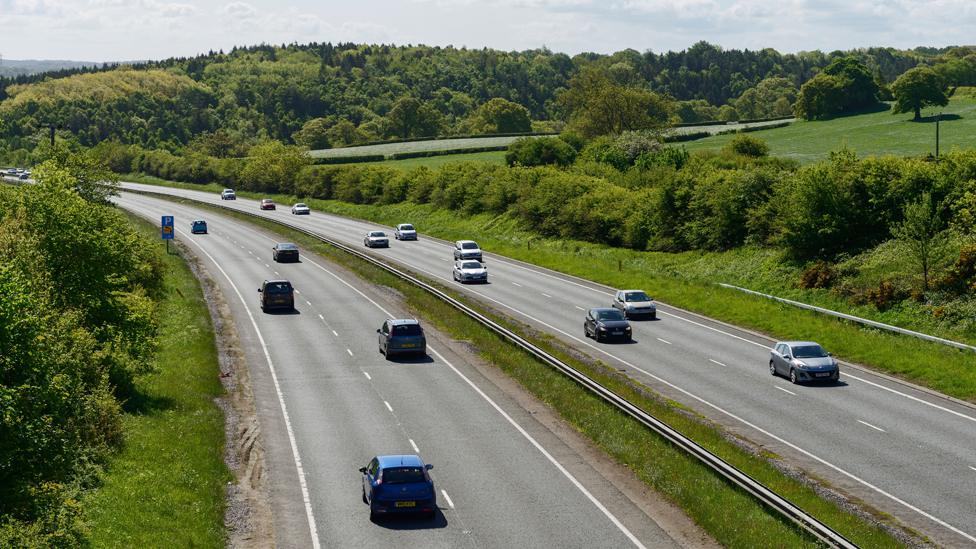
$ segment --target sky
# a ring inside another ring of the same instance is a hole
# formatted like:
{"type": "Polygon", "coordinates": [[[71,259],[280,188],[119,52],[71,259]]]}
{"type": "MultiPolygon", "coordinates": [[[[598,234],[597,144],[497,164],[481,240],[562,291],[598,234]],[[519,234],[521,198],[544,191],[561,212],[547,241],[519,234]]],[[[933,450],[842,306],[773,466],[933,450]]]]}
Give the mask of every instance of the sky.
{"type": "Polygon", "coordinates": [[[702,40],[730,49],[771,47],[783,52],[847,49],[872,46],[912,47],[976,44],[976,0],[429,0],[378,1],[369,0],[0,0],[0,56],[7,59],[59,59],[89,61],[142,60],[191,55],[240,45],[321,42],[340,42],[445,45],[516,50],[545,47],[572,55],[582,52],[609,53],[629,48],[642,52],[680,50],[702,40]]]}

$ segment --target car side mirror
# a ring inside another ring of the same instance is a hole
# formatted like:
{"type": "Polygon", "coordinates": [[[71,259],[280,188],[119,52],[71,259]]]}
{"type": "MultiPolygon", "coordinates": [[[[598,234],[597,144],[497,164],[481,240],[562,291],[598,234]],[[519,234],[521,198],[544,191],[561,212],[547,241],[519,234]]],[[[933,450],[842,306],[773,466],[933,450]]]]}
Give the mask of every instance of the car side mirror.
{"type": "Polygon", "coordinates": [[[357,470],[362,473],[366,473],[367,468],[366,467],[362,467],[357,470]]]}
{"type": "Polygon", "coordinates": [[[827,356],[833,357],[831,356],[833,356],[831,352],[827,352],[827,356]]]}
{"type": "Polygon", "coordinates": [[[426,470],[429,471],[433,469],[433,465],[431,464],[426,464],[425,467],[426,470]]]}
{"type": "Polygon", "coordinates": [[[263,290],[262,288],[258,288],[258,292],[260,293],[264,291],[263,290]]]}
{"type": "Polygon", "coordinates": [[[783,357],[785,359],[790,360],[792,357],[787,353],[788,354],[784,354],[783,357]]]}

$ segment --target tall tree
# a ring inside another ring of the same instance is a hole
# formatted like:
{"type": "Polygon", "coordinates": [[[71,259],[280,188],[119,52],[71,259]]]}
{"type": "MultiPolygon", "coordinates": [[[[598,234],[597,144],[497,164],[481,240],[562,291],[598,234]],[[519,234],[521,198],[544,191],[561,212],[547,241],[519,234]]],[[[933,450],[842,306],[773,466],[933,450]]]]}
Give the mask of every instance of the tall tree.
{"type": "Polygon", "coordinates": [[[892,84],[891,88],[896,100],[892,113],[914,112],[914,120],[921,120],[921,108],[928,106],[944,106],[948,104],[948,98],[945,92],[945,85],[943,80],[934,69],[926,67],[918,67],[905,72],[892,84]]]}
{"type": "Polygon", "coordinates": [[[570,128],[587,137],[619,133],[630,130],[653,129],[663,127],[669,121],[673,107],[669,100],[649,90],[640,87],[626,86],[616,83],[604,68],[588,67],[572,78],[569,87],[557,96],[562,107],[569,115],[570,128]]]}
{"type": "Polygon", "coordinates": [[[408,138],[413,137],[425,137],[437,135],[443,126],[443,116],[433,107],[413,97],[407,96],[399,99],[395,102],[386,117],[390,137],[408,138]]]}
{"type": "Polygon", "coordinates": [[[943,221],[933,207],[932,199],[930,193],[924,193],[918,201],[908,204],[904,211],[904,220],[893,228],[893,234],[905,243],[921,268],[923,279],[923,291],[928,291],[931,259],[937,243],[936,239],[941,230],[943,221]]]}
{"type": "Polygon", "coordinates": [[[531,131],[531,121],[528,110],[520,104],[501,98],[493,98],[477,109],[472,117],[469,128],[476,133],[508,133],[527,132],[531,131]]]}

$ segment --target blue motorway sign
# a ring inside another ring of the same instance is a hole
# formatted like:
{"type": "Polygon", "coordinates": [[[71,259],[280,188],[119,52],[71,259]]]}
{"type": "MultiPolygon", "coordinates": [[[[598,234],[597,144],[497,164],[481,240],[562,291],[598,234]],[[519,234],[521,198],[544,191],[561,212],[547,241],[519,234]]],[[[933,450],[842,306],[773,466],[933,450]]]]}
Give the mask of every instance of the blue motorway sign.
{"type": "Polygon", "coordinates": [[[161,221],[161,236],[163,240],[170,240],[174,239],[175,235],[174,224],[174,216],[162,216],[161,221]]]}

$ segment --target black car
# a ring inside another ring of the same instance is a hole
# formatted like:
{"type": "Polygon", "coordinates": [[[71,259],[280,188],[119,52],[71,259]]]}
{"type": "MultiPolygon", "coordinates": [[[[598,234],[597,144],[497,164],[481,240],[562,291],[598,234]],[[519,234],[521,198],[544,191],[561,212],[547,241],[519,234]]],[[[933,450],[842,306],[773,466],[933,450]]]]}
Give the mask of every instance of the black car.
{"type": "Polygon", "coordinates": [[[275,262],[299,262],[299,249],[295,244],[289,243],[278,243],[272,248],[273,252],[273,258],[275,262]]]}
{"type": "Polygon", "coordinates": [[[613,339],[628,341],[632,341],[632,330],[629,323],[621,312],[614,308],[593,308],[588,311],[584,323],[584,331],[586,337],[593,337],[598,342],[613,339]]]}
{"type": "Polygon", "coordinates": [[[277,309],[290,311],[294,310],[294,289],[289,281],[285,280],[265,280],[262,285],[258,290],[260,297],[261,307],[264,312],[277,309]]]}
{"type": "Polygon", "coordinates": [[[411,354],[426,355],[426,338],[420,323],[414,319],[387,319],[381,328],[377,329],[379,352],[389,358],[396,354],[411,354]]]}

